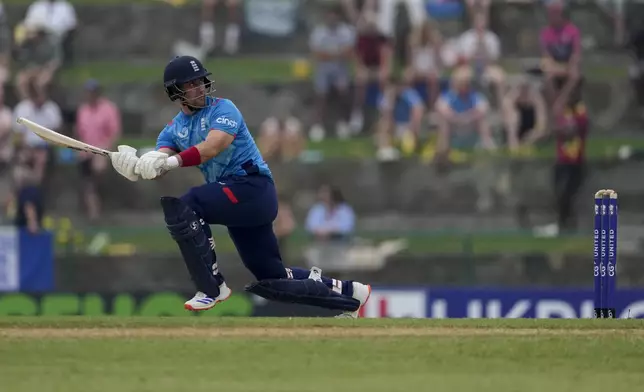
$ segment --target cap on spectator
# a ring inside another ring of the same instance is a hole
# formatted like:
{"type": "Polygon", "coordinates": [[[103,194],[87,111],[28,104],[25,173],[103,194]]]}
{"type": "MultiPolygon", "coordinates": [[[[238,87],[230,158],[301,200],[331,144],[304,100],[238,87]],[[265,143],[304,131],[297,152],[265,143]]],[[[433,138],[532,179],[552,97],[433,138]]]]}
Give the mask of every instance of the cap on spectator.
{"type": "Polygon", "coordinates": [[[94,92],[100,89],[100,83],[95,79],[89,79],[85,82],[84,87],[86,91],[92,91],[94,92]]]}

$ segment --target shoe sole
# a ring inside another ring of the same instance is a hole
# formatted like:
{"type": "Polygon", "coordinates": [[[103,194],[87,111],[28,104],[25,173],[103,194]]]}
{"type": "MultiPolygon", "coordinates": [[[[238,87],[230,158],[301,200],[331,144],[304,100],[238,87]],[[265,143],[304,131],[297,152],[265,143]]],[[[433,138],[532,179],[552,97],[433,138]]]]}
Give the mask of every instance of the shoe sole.
{"type": "Polygon", "coordinates": [[[184,309],[190,311],[197,312],[209,310],[213,308],[218,304],[225,301],[231,296],[232,292],[232,289],[229,294],[224,298],[220,300],[215,300],[212,305],[207,306],[209,307],[201,308],[195,308],[191,305],[187,303],[185,304],[184,305],[184,309]]]}

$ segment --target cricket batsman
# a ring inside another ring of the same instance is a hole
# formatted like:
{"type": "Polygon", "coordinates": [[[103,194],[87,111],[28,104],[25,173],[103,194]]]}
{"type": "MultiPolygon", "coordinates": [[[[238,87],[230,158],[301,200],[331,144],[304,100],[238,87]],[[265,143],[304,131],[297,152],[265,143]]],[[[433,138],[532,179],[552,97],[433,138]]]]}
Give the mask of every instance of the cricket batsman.
{"type": "Polygon", "coordinates": [[[185,303],[185,308],[192,311],[209,310],[232,294],[218,266],[210,224],[226,226],[230,236],[245,266],[258,280],[246,287],[247,291],[270,300],[310,305],[342,311],[338,317],[357,318],[359,310],[369,298],[371,286],[353,281],[342,281],[321,276],[321,269],[285,268],[272,227],[278,208],[276,191],[271,172],[248,129],[242,115],[231,100],[213,97],[214,84],[209,78],[211,74],[197,58],[182,55],[169,62],[164,70],[164,88],[170,100],[178,104],[181,110],[159,135],[155,150],[138,157],[134,148],[122,145],[111,157],[113,167],[117,172],[131,181],[155,179],[172,170],[197,166],[202,173],[206,183],[191,189],[181,197],[161,197],[160,201],[170,235],[177,243],[197,293],[185,303]]]}

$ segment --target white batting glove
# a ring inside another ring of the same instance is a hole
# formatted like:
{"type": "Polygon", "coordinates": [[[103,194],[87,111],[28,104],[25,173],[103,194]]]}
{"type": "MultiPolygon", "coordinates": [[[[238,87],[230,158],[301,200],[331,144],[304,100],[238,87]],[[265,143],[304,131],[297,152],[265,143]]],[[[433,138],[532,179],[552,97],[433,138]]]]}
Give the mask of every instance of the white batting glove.
{"type": "Polygon", "coordinates": [[[136,154],[138,152],[135,148],[125,145],[118,145],[118,152],[110,154],[112,165],[118,173],[129,180],[134,182],[139,179],[139,175],[134,172],[135,167],[139,159],[136,154]]]}
{"type": "Polygon", "coordinates": [[[151,151],[141,156],[135,167],[134,172],[140,175],[144,179],[151,180],[163,174],[168,168],[166,163],[169,155],[165,153],[157,151],[151,151]]]}

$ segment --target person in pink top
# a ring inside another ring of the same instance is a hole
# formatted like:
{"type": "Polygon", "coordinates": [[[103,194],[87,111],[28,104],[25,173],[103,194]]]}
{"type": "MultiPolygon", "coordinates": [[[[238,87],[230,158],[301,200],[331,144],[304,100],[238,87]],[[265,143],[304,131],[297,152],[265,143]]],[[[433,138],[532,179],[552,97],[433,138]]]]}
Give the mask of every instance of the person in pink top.
{"type": "MultiPolygon", "coordinates": [[[[99,83],[94,80],[88,80],[85,85],[86,95],[85,102],[79,106],[76,119],[76,131],[78,139],[84,142],[101,148],[111,150],[121,135],[121,116],[119,110],[114,103],[102,96],[99,83]]],[[[92,222],[100,217],[100,198],[97,191],[97,179],[105,170],[108,166],[109,161],[101,156],[84,153],[80,153],[80,168],[83,181],[85,205],[88,217],[92,222]]]]}
{"type": "Polygon", "coordinates": [[[541,32],[542,63],[541,68],[546,77],[546,92],[548,100],[555,114],[561,113],[566,105],[573,104],[581,100],[581,90],[582,78],[580,69],[581,51],[581,38],[579,29],[564,16],[564,5],[562,1],[553,0],[546,5],[549,23],[541,32]]]}

